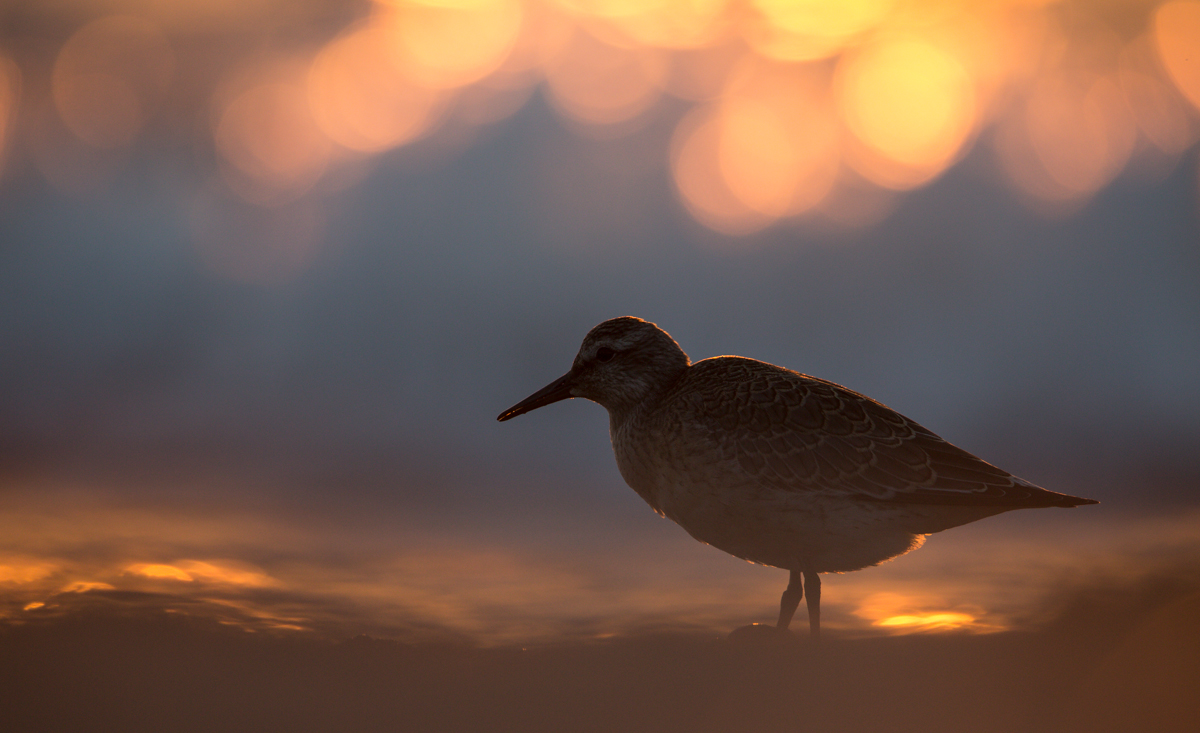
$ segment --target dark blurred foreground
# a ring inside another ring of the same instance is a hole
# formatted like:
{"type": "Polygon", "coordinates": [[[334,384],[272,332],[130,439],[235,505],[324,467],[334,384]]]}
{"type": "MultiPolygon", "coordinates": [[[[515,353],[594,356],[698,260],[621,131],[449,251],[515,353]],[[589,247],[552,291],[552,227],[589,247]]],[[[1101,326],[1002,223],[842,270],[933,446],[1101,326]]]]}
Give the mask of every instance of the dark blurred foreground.
{"type": "Polygon", "coordinates": [[[740,644],[708,635],[667,633],[528,648],[480,648],[452,643],[410,644],[361,637],[337,644],[301,637],[254,634],[182,616],[93,610],[46,622],[0,627],[0,720],[5,731],[475,731],[744,731],[1195,731],[1200,715],[1200,592],[1195,565],[1187,561],[1178,574],[1121,586],[1078,590],[1063,598],[1057,621],[1035,632],[982,635],[930,635],[865,639],[829,638],[816,650],[802,637],[773,644],[740,644]]]}

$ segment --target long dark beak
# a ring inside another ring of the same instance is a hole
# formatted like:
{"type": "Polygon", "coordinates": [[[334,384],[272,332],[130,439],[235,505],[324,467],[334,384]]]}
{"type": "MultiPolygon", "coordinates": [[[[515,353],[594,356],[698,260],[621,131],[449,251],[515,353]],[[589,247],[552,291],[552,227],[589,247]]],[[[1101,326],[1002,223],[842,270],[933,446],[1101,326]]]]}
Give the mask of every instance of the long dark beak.
{"type": "Polygon", "coordinates": [[[568,373],[502,413],[496,418],[501,422],[550,404],[572,397],[570,390],[572,386],[571,381],[572,374],[568,373]]]}

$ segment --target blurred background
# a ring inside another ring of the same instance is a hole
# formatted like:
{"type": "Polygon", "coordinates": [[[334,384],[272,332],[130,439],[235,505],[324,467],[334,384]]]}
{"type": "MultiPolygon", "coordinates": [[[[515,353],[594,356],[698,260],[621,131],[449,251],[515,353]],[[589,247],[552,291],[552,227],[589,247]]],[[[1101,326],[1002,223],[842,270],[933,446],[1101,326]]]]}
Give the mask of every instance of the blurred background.
{"type": "Polygon", "coordinates": [[[0,10],[0,618],[9,635],[97,610],[187,617],[294,639],[438,639],[487,646],[603,639],[662,629],[715,633],[773,618],[786,573],[746,564],[698,543],[652,513],[618,477],[601,407],[573,400],[499,426],[494,416],[567,370],[584,333],[601,320],[628,313],[659,323],[696,359],[727,353],[750,356],[844,384],[882,401],[981,457],[1049,489],[1102,500],[1098,507],[1013,513],[949,532],[894,564],[826,581],[826,625],[835,639],[921,633],[987,634],[1043,628],[1061,614],[1070,587],[1131,588],[1160,575],[1200,590],[1200,163],[1200,2],[580,0],[7,0],[0,10]]]}

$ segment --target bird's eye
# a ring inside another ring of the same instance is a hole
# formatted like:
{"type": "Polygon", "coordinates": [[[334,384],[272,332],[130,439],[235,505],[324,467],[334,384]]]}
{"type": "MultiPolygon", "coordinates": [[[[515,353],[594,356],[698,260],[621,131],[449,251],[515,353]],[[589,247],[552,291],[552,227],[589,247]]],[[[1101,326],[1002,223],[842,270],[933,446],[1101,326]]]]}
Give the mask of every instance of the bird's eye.
{"type": "Polygon", "coordinates": [[[608,347],[600,347],[596,353],[596,359],[601,362],[608,362],[615,356],[616,352],[612,349],[608,347]]]}

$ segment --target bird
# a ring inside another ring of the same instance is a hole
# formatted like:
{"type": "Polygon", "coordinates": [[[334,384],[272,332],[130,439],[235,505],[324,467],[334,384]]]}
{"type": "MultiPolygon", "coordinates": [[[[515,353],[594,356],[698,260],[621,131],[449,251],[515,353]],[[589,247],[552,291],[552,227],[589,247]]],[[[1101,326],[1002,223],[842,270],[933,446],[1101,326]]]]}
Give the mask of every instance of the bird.
{"type": "Polygon", "coordinates": [[[586,398],[608,409],[611,442],[621,476],[657,513],[676,522],[695,539],[750,562],[789,570],[789,582],[781,597],[775,630],[786,632],[802,598],[806,600],[811,639],[820,638],[820,574],[851,572],[874,566],[919,548],[928,535],[1015,509],[1089,505],[1098,501],[1046,490],[982,460],[881,403],[838,384],[750,358],[720,355],[693,363],[675,340],[655,324],[630,315],[604,321],[588,332],[568,372],[497,416],[501,422],[565,399],[586,398]]]}

